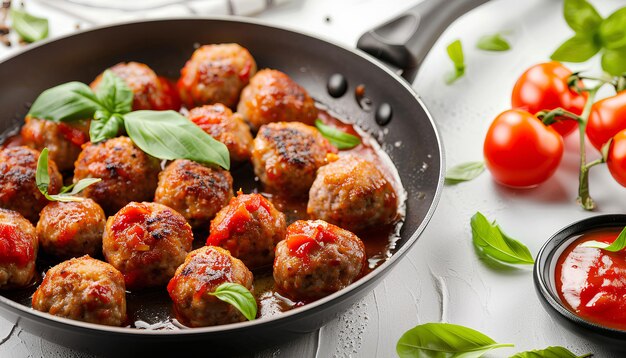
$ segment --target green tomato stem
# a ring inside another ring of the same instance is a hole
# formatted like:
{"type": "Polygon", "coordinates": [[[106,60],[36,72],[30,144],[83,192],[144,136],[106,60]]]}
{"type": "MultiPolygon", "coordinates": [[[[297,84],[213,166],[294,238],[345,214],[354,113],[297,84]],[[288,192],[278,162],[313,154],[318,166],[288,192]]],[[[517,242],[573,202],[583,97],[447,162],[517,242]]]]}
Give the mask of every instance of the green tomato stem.
{"type": "Polygon", "coordinates": [[[604,83],[602,83],[595,87],[588,90],[588,97],[584,107],[584,109],[580,117],[579,126],[580,152],[580,159],[579,182],[578,195],[577,202],[581,205],[583,209],[590,211],[595,209],[596,205],[590,195],[589,190],[589,178],[588,174],[591,167],[599,163],[592,162],[591,165],[587,165],[586,160],[585,138],[586,126],[591,110],[592,105],[596,94],[599,89],[604,83]]]}

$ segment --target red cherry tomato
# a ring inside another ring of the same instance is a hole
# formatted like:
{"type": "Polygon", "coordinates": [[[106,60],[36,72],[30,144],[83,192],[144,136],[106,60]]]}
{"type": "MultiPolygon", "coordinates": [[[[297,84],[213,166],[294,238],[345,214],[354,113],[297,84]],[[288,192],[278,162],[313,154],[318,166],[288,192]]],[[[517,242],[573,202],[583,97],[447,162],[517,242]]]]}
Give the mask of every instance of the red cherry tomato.
{"type": "Polygon", "coordinates": [[[586,130],[587,135],[590,141],[598,150],[611,138],[616,134],[626,128],[626,91],[623,91],[614,96],[606,98],[593,104],[587,125],[586,130]]]}
{"type": "MultiPolygon", "coordinates": [[[[569,88],[567,83],[567,79],[572,73],[569,69],[558,62],[541,63],[531,67],[519,77],[513,89],[511,99],[512,107],[523,109],[533,114],[543,110],[552,110],[560,107],[579,116],[582,112],[587,98],[587,93],[579,94],[569,88]]],[[[562,118],[558,118],[562,120],[551,126],[564,137],[576,129],[577,123],[573,120],[562,118]]]]}
{"type": "Polygon", "coordinates": [[[626,187],[626,130],[623,130],[615,135],[608,151],[607,164],[609,170],[614,179],[622,186],[626,187]]]}
{"type": "Polygon", "coordinates": [[[498,115],[491,125],[487,133],[484,144],[484,154],[486,165],[495,180],[504,185],[518,188],[535,186],[547,180],[555,171],[562,157],[563,151],[563,138],[551,127],[546,126],[537,118],[528,112],[518,109],[510,109],[498,115]]]}

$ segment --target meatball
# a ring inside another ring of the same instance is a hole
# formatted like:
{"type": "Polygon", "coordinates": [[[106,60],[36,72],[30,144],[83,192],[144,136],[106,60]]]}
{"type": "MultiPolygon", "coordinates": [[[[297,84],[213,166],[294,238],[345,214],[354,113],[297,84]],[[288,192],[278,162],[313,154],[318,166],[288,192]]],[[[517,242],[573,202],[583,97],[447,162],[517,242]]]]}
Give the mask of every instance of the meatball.
{"type": "MultiPolygon", "coordinates": [[[[36,170],[40,152],[32,148],[16,146],[18,147],[10,147],[0,150],[0,208],[4,208],[17,211],[33,223],[37,222],[39,213],[48,202],[38,189],[36,183],[36,170]]],[[[58,170],[54,161],[49,160],[48,172],[50,177],[50,183],[48,189],[49,194],[56,194],[62,186],[62,177],[58,170]]]]}
{"type": "Polygon", "coordinates": [[[157,186],[160,164],[158,160],[145,153],[140,149],[127,137],[117,137],[103,142],[87,145],[80,154],[76,162],[73,179],[75,183],[84,178],[99,178],[103,180],[83,190],[83,196],[91,198],[101,205],[105,212],[111,215],[127,204],[132,201],[148,201],[152,199],[157,186]]]}
{"type": "Polygon", "coordinates": [[[316,128],[298,122],[271,123],[261,127],[253,143],[252,160],[255,173],[268,190],[277,193],[292,197],[305,196],[314,181],[317,169],[326,163],[326,154],[335,153],[336,149],[322,136],[316,128]]]}
{"type": "MultiPolygon", "coordinates": [[[[173,85],[166,79],[158,76],[151,68],[142,63],[132,62],[125,63],[121,62],[108,69],[125,81],[133,93],[132,110],[178,110],[180,107],[180,100],[177,92],[173,85]]],[[[89,85],[96,92],[102,80],[103,74],[101,74],[89,85]]]]}
{"type": "Polygon", "coordinates": [[[192,161],[179,159],[171,163],[164,171],[159,174],[159,180],[155,195],[154,201],[172,208],[180,213],[193,227],[199,227],[208,223],[221,208],[225,206],[233,195],[232,184],[233,180],[230,172],[219,168],[210,168],[192,161]]]}
{"type": "Polygon", "coordinates": [[[299,220],[290,225],[287,229],[286,238],[277,245],[273,273],[277,288],[282,292],[295,299],[302,300],[311,300],[323,297],[339,290],[347,286],[359,277],[366,265],[366,255],[363,242],[354,234],[338,227],[320,220],[312,221],[305,221],[299,220]]]}
{"type": "Polygon", "coordinates": [[[193,235],[190,225],[185,221],[184,217],[169,207],[156,203],[142,203],[132,202],[108,219],[103,237],[103,252],[107,261],[123,273],[127,288],[138,288],[165,285],[174,274],[177,267],[184,261],[185,257],[192,247],[193,235]]]}
{"type": "Polygon", "coordinates": [[[34,226],[25,218],[17,212],[0,208],[0,288],[6,288],[23,287],[32,283],[35,274],[38,243],[34,226]]]}
{"type": "Polygon", "coordinates": [[[49,313],[56,316],[93,323],[114,326],[120,326],[126,323],[126,304],[124,280],[122,274],[111,265],[85,255],[81,257],[62,262],[48,270],[43,281],[33,295],[32,300],[32,307],[37,310],[49,313]]]}
{"type": "Polygon", "coordinates": [[[286,222],[285,215],[276,209],[266,198],[259,194],[245,194],[239,193],[237,197],[232,199],[228,205],[221,210],[211,222],[210,235],[207,240],[206,245],[219,246],[229,250],[232,255],[242,260],[246,266],[252,269],[271,265],[274,259],[274,252],[276,244],[285,238],[286,222]]]}
{"type": "Polygon", "coordinates": [[[89,121],[80,121],[69,123],[52,121],[34,118],[29,116],[25,120],[25,124],[20,131],[25,145],[40,151],[47,147],[49,151],[49,158],[53,160],[60,171],[73,170],[75,161],[81,151],[81,146],[85,143],[89,141],[89,121]]]}
{"type": "Polygon", "coordinates": [[[207,105],[202,107],[198,107],[191,110],[187,117],[214,138],[227,146],[230,156],[233,161],[243,161],[250,160],[252,143],[253,139],[248,126],[243,120],[240,114],[234,113],[227,107],[221,104],[207,105]]]}
{"type": "Polygon", "coordinates": [[[395,190],[387,179],[373,163],[354,156],[348,155],[320,168],[316,178],[310,190],[307,212],[313,219],[321,219],[339,226],[345,229],[357,232],[365,229],[392,224],[398,218],[398,200],[395,190]]]}
{"type": "Polygon", "coordinates": [[[189,108],[206,104],[221,103],[231,108],[236,105],[241,91],[249,82],[250,77],[256,73],[256,63],[249,51],[237,44],[232,43],[228,44],[220,44],[206,45],[197,49],[181,71],[181,76],[177,85],[182,102],[189,108]]]}
{"type": "Polygon", "coordinates": [[[312,125],[319,114],[314,101],[309,95],[306,90],[301,87],[287,75],[277,70],[264,69],[260,71],[250,80],[250,84],[242,91],[237,110],[255,131],[265,124],[273,122],[284,122],[297,121],[312,125]]]}
{"type": "Polygon", "coordinates": [[[252,292],[253,280],[253,275],[239,259],[232,257],[228,251],[218,247],[206,246],[189,253],[184,262],[176,271],[176,273],[169,283],[167,289],[172,300],[176,318],[185,325],[191,327],[201,327],[232,323],[244,321],[245,317],[232,305],[211,295],[219,285],[227,282],[240,284],[252,292]]]}
{"type": "Polygon", "coordinates": [[[86,254],[94,256],[100,254],[102,246],[102,240],[106,219],[104,211],[93,199],[85,199],[79,202],[51,202],[42,210],[36,229],[39,243],[43,251],[51,255],[63,258],[79,257],[86,254]]]}

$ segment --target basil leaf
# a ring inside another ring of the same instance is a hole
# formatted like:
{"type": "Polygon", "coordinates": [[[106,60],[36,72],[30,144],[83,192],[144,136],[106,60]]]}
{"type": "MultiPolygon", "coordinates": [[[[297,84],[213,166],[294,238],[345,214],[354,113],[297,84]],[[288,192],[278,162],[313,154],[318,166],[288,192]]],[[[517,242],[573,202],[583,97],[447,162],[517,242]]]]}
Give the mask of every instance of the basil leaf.
{"type": "Polygon", "coordinates": [[[567,40],[556,49],[550,58],[555,61],[572,62],[585,62],[599,52],[602,47],[595,41],[593,36],[589,34],[577,34],[567,40]]]}
{"type": "Polygon", "coordinates": [[[65,187],[64,186],[60,192],[60,195],[77,195],[85,189],[90,186],[101,181],[101,178],[86,178],[80,180],[76,183],[71,184],[70,186],[65,187]]]}
{"type": "Polygon", "coordinates": [[[610,245],[606,243],[602,242],[594,241],[587,241],[579,246],[583,247],[597,248],[612,252],[617,252],[623,250],[626,246],[626,226],[618,236],[610,245]]]}
{"type": "Polygon", "coordinates": [[[96,94],[103,107],[110,113],[124,114],[132,111],[133,92],[123,79],[116,75],[111,70],[105,70],[102,80],[97,87],[96,94]]]}
{"type": "Polygon", "coordinates": [[[40,192],[50,201],[59,201],[64,202],[75,201],[81,201],[85,198],[75,196],[87,187],[100,181],[100,178],[91,178],[83,179],[78,182],[67,187],[62,188],[59,194],[50,195],[48,192],[50,180],[49,173],[48,152],[48,148],[43,148],[39,157],[36,172],[36,184],[40,192]]]}
{"type": "Polygon", "coordinates": [[[213,138],[192,122],[177,112],[173,111],[149,111],[143,110],[129,113],[124,115],[124,122],[127,133],[134,143],[145,152],[157,158],[170,160],[177,159],[187,159],[201,163],[218,165],[225,169],[229,169],[230,163],[229,153],[226,146],[213,138]]]}
{"type": "Polygon", "coordinates": [[[563,11],[564,17],[569,27],[577,33],[592,33],[599,27],[602,21],[602,18],[591,4],[585,0],[565,0],[563,11]]]}
{"type": "Polygon", "coordinates": [[[346,149],[350,149],[360,144],[361,142],[360,138],[351,134],[342,131],[334,127],[324,124],[321,120],[317,119],[315,122],[315,126],[319,131],[332,145],[341,150],[346,149]]]}
{"type": "Polygon", "coordinates": [[[255,320],[257,313],[257,303],[254,297],[246,287],[236,283],[225,282],[217,287],[215,291],[209,294],[214,296],[221,300],[230,304],[236,308],[249,320],[255,320]]]}
{"type": "Polygon", "coordinates": [[[120,128],[123,128],[123,119],[120,115],[116,114],[112,115],[107,118],[108,113],[101,111],[97,111],[94,116],[95,120],[91,122],[90,129],[90,138],[91,142],[96,143],[119,136],[118,135],[120,128]]]}
{"type": "Polygon", "coordinates": [[[54,121],[72,121],[91,118],[97,110],[101,108],[99,101],[96,96],[87,85],[79,82],[71,82],[59,85],[46,90],[40,94],[33,104],[28,114],[32,117],[54,121]]]}
{"type": "Polygon", "coordinates": [[[428,323],[419,325],[404,333],[397,343],[396,348],[397,354],[402,358],[425,357],[463,357],[467,358],[474,357],[479,357],[491,350],[503,347],[513,347],[513,344],[499,344],[489,337],[475,330],[463,326],[445,323],[428,323]]]}
{"type": "Polygon", "coordinates": [[[34,16],[24,11],[13,8],[10,12],[13,28],[23,40],[29,43],[44,39],[48,36],[48,21],[47,19],[34,16]]]}
{"type": "Polygon", "coordinates": [[[584,358],[592,356],[591,353],[580,356],[577,355],[565,348],[560,346],[551,346],[541,350],[535,350],[517,353],[509,358],[584,358]]]}
{"type": "Polygon", "coordinates": [[[509,43],[499,34],[493,34],[491,35],[486,35],[481,37],[478,41],[476,45],[479,49],[487,51],[506,51],[510,49],[509,43]]]}
{"type": "Polygon", "coordinates": [[[626,6],[616,11],[603,21],[602,22],[598,32],[601,40],[605,48],[610,49],[616,49],[626,46],[626,6]]]}
{"type": "Polygon", "coordinates": [[[47,197],[50,180],[49,174],[48,161],[48,148],[43,148],[38,159],[36,171],[36,184],[39,190],[43,195],[47,197]]]}
{"type": "Polygon", "coordinates": [[[491,258],[504,263],[511,264],[534,264],[534,260],[529,250],[525,245],[503,233],[501,229],[497,225],[490,223],[482,213],[478,212],[471,218],[472,237],[473,243],[484,254],[491,258]]]}
{"type": "Polygon", "coordinates": [[[454,166],[446,171],[445,180],[447,184],[456,184],[460,182],[472,180],[482,173],[485,169],[484,162],[467,162],[454,166]]]}
{"type": "Polygon", "coordinates": [[[454,65],[454,72],[448,73],[445,79],[447,84],[451,84],[464,75],[465,71],[464,55],[463,52],[462,45],[460,40],[457,40],[448,45],[447,49],[446,49],[449,57],[452,61],[454,65]]]}
{"type": "Polygon", "coordinates": [[[614,76],[620,76],[626,73],[626,46],[618,49],[606,49],[602,57],[601,62],[603,70],[614,76]]]}

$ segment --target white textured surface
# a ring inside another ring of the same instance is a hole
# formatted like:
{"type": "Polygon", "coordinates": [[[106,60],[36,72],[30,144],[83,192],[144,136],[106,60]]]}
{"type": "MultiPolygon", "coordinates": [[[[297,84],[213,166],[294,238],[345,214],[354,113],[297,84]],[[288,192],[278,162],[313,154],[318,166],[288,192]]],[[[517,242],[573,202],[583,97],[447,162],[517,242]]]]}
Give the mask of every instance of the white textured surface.
{"type": "MultiPolygon", "coordinates": [[[[439,207],[430,224],[416,245],[374,292],[318,332],[259,353],[258,357],[389,357],[395,356],[395,343],[404,331],[420,323],[443,321],[470,326],[483,332],[499,342],[516,343],[516,348],[495,351],[491,357],[506,356],[518,351],[543,348],[550,345],[564,345],[579,354],[593,352],[598,357],[612,357],[611,353],[572,334],[551,320],[536,297],[530,269],[494,271],[477,259],[471,244],[470,217],[479,209],[489,218],[497,220],[508,234],[526,243],[534,254],[552,233],[571,222],[599,213],[626,213],[626,190],[615,183],[604,167],[593,168],[591,176],[591,191],[599,206],[597,213],[583,212],[575,203],[577,180],[577,138],[572,135],[566,142],[566,154],[557,174],[538,189],[519,191],[506,189],[494,184],[487,172],[473,182],[445,188],[439,207]]],[[[492,119],[508,107],[511,88],[518,75],[530,65],[547,60],[549,55],[570,33],[561,17],[561,0],[496,0],[466,15],[451,26],[434,47],[422,68],[414,85],[437,122],[444,141],[448,166],[462,162],[482,159],[483,137],[492,119]],[[458,37],[464,44],[468,75],[451,86],[444,85],[443,76],[452,67],[445,54],[445,46],[458,37]],[[481,34],[509,30],[513,51],[501,53],[488,53],[475,50],[474,43],[481,34]]],[[[364,30],[391,17],[417,1],[387,0],[311,0],[290,2],[259,16],[274,23],[318,34],[347,45],[353,45],[364,30]]],[[[68,357],[80,355],[12,327],[0,318],[0,338],[6,337],[0,344],[0,357],[24,357],[29,356],[68,357]]],[[[623,0],[593,1],[602,15],[626,4],[623,0]]],[[[572,68],[599,71],[598,60],[572,68]]],[[[72,25],[56,25],[65,29],[72,25]]]]}

